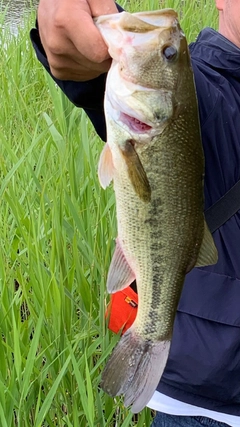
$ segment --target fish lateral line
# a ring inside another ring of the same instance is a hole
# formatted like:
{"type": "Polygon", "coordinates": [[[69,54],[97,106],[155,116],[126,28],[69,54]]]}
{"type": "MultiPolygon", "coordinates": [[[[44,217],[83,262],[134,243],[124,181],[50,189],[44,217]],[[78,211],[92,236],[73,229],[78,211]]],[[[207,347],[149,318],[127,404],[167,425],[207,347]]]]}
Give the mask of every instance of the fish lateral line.
{"type": "Polygon", "coordinates": [[[104,188],[113,180],[116,198],[118,237],[107,279],[107,289],[111,294],[122,290],[136,278],[138,293],[138,306],[136,320],[124,334],[111,355],[102,374],[101,388],[111,396],[124,395],[124,406],[131,406],[132,413],[138,413],[148,404],[156,389],[163,373],[168,358],[175,315],[186,273],[195,267],[217,262],[217,252],[211,235],[203,223],[203,193],[202,177],[204,173],[204,155],[201,140],[196,92],[187,41],[179,25],[176,12],[172,10],[145,12],[134,16],[145,22],[135,21],[124,12],[100,18],[95,21],[109,49],[109,53],[113,60],[107,79],[104,105],[107,127],[108,143],[101,156],[99,170],[99,179],[104,188]],[[160,276],[169,279],[160,281],[160,276]],[[155,30],[155,24],[160,28],[155,30]]]}

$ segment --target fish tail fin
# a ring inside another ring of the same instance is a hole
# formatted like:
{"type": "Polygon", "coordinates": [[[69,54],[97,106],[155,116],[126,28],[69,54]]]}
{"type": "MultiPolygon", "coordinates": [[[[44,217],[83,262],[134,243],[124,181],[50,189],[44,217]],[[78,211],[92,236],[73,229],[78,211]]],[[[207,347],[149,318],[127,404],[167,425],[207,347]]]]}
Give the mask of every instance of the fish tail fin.
{"type": "Polygon", "coordinates": [[[133,325],[122,337],[118,344],[115,348],[103,372],[101,384],[102,389],[111,396],[115,396],[123,394],[125,398],[124,403],[126,407],[132,405],[131,410],[134,414],[140,412],[146,405],[151,398],[156,389],[165,367],[169,352],[170,346],[170,341],[163,341],[153,342],[149,340],[144,340],[141,336],[137,335],[133,325]]]}

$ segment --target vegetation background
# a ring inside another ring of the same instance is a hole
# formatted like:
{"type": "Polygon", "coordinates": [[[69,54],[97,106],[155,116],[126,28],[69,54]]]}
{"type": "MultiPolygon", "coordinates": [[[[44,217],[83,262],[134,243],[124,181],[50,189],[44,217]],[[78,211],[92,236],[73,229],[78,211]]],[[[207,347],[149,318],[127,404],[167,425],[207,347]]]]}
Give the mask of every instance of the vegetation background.
{"type": "MultiPolygon", "coordinates": [[[[107,427],[150,426],[153,413],[147,408],[136,417],[123,407],[122,399],[112,399],[99,389],[100,375],[106,359],[119,338],[107,330],[104,314],[108,297],[105,289],[106,277],[113,250],[116,234],[115,203],[112,188],[103,191],[99,186],[96,169],[100,152],[103,144],[94,131],[84,112],[74,107],[58,89],[37,61],[29,40],[29,29],[34,25],[35,17],[32,13],[27,18],[23,27],[14,36],[6,29],[1,33],[0,52],[0,85],[1,89],[0,130],[0,298],[0,427],[107,427]]],[[[148,0],[129,0],[121,3],[128,11],[152,10],[171,6],[179,12],[180,20],[189,42],[194,40],[201,29],[206,26],[217,27],[217,17],[213,0],[170,0],[166,1],[148,0]]]]}

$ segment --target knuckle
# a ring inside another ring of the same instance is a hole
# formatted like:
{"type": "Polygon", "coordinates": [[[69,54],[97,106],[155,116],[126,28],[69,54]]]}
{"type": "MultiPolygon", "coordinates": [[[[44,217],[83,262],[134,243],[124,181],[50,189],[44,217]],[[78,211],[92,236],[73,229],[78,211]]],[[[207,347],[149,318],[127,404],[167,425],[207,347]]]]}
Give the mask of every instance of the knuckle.
{"type": "Polygon", "coordinates": [[[55,17],[51,25],[51,31],[48,35],[48,39],[47,42],[48,46],[48,50],[54,55],[61,55],[63,51],[63,46],[66,42],[66,40],[63,44],[63,41],[67,39],[65,35],[66,31],[66,26],[63,19],[59,16],[58,16],[56,17],[55,17]]]}

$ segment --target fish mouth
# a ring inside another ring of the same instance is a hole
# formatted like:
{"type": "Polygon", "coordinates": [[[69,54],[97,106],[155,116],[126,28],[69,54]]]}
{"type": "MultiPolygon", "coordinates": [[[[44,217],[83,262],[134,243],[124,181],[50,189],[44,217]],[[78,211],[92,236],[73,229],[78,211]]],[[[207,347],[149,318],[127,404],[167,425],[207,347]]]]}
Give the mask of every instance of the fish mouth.
{"type": "Polygon", "coordinates": [[[143,122],[136,118],[125,113],[121,112],[120,115],[120,120],[126,125],[133,131],[140,134],[146,133],[150,131],[151,131],[152,128],[153,127],[143,122]]]}

